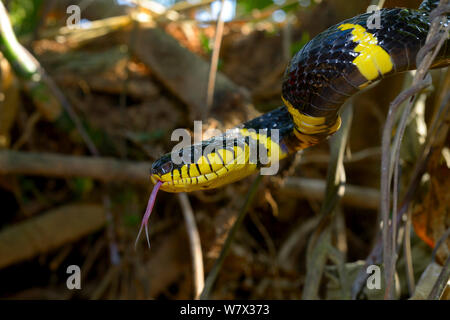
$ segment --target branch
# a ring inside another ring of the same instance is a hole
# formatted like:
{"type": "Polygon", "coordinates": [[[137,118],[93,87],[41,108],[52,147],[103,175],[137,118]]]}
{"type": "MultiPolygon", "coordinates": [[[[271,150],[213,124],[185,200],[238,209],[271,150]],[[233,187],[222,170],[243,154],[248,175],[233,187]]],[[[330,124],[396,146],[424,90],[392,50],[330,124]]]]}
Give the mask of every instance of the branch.
{"type": "Polygon", "coordinates": [[[0,269],[8,266],[31,258],[40,254],[48,252],[61,246],[67,243],[73,242],[99,229],[105,225],[106,219],[104,209],[98,205],[79,204],[75,205],[73,204],[54,209],[37,217],[29,219],[26,221],[7,227],[0,232],[0,269]]]}
{"type": "MultiPolygon", "coordinates": [[[[287,177],[280,187],[280,192],[287,194],[293,197],[305,199],[304,198],[319,200],[323,200],[325,196],[326,182],[322,180],[305,178],[291,177],[287,177]]],[[[345,184],[345,192],[342,198],[342,204],[360,208],[377,210],[379,206],[380,193],[377,189],[345,184]]]]}
{"type": "Polygon", "coordinates": [[[199,298],[204,286],[204,275],[203,258],[200,237],[198,229],[195,220],[194,213],[190,204],[188,196],[184,192],[177,195],[181,206],[183,215],[186,225],[186,227],[189,239],[191,256],[192,262],[192,267],[194,287],[194,298],[197,299],[199,298]]]}
{"type": "Polygon", "coordinates": [[[31,153],[5,150],[0,150],[0,175],[13,174],[48,176],[60,178],[75,177],[87,177],[106,182],[126,182],[140,184],[148,184],[150,165],[152,164],[145,162],[122,161],[111,158],[72,156],[60,155],[45,153],[31,153]]]}

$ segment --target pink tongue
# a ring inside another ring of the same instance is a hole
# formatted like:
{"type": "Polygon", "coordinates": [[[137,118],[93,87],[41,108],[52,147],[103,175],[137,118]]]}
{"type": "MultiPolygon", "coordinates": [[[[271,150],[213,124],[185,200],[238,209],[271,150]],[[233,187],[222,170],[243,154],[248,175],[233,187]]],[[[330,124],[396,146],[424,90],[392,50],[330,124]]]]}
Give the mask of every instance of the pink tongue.
{"type": "Polygon", "coordinates": [[[145,227],[145,231],[147,240],[147,242],[150,249],[150,244],[148,232],[148,221],[150,217],[154,204],[155,204],[156,196],[159,190],[162,183],[161,181],[158,181],[154,187],[150,196],[146,210],[142,220],[141,224],[135,243],[135,249],[137,246],[137,244],[141,234],[142,231],[145,227]]]}

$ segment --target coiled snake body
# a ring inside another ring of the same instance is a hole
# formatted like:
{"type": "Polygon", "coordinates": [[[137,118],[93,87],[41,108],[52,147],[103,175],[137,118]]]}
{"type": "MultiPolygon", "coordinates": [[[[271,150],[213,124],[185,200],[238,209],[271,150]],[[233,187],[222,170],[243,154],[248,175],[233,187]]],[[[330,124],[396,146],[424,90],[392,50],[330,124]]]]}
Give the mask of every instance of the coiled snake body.
{"type": "MultiPolygon", "coordinates": [[[[371,14],[362,14],[331,27],[307,43],[292,59],[285,72],[282,89],[282,98],[284,106],[243,124],[222,135],[181,150],[178,155],[185,160],[176,163],[170,154],[165,155],[154,163],[151,170],[151,180],[163,190],[170,192],[187,192],[202,189],[212,189],[236,181],[296,151],[316,144],[325,139],[338,130],[340,125],[339,109],[347,99],[370,84],[384,77],[416,68],[416,57],[419,50],[424,44],[431,24],[429,14],[438,5],[439,1],[433,0],[425,0],[418,10],[397,8],[393,9],[381,9],[380,14],[381,28],[369,29],[368,22],[371,14]],[[250,145],[257,145],[256,150],[263,150],[267,156],[264,162],[253,150],[250,145]],[[277,129],[278,137],[274,137],[272,129],[277,129]]],[[[433,63],[432,68],[442,67],[450,64],[450,43],[448,38],[433,63]]],[[[443,24],[449,25],[449,19],[443,24]]]]}

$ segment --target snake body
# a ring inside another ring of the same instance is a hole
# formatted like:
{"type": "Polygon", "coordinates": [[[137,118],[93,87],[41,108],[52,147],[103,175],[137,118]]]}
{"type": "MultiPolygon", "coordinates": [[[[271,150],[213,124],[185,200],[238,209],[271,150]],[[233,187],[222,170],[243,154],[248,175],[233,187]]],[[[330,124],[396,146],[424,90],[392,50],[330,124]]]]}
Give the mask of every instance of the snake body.
{"type": "MultiPolygon", "coordinates": [[[[225,134],[193,145],[176,152],[182,162],[175,162],[172,154],[166,154],[154,163],[151,170],[151,180],[165,191],[172,192],[187,192],[197,190],[215,188],[243,178],[263,167],[267,167],[290,154],[321,142],[339,129],[340,123],[339,111],[346,100],[372,83],[388,76],[416,68],[416,57],[420,49],[425,43],[431,23],[429,14],[440,2],[435,0],[425,0],[417,10],[400,8],[392,9],[381,9],[380,14],[380,28],[369,29],[370,13],[362,14],[331,27],[308,42],[292,59],[285,72],[282,89],[283,106],[230,130],[225,134]]],[[[433,62],[432,68],[442,67],[450,64],[450,41],[447,39],[433,62]]],[[[448,18],[443,24],[446,28],[450,22],[448,18]]]]}

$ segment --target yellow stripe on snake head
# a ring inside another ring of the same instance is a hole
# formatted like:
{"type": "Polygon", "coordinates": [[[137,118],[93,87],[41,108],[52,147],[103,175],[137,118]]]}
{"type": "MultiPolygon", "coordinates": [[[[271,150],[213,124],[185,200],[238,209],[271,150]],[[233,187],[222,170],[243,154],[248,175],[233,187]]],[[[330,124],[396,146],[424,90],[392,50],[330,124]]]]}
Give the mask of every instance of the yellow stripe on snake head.
{"type": "Polygon", "coordinates": [[[162,175],[161,178],[162,181],[169,181],[173,178],[171,178],[171,173],[169,173],[162,175]]]}
{"type": "Polygon", "coordinates": [[[173,178],[173,180],[180,180],[181,178],[181,176],[179,170],[175,169],[176,170],[172,170],[172,173],[168,175],[171,175],[173,178]]]}
{"type": "Polygon", "coordinates": [[[208,159],[204,156],[201,156],[198,161],[197,164],[200,170],[201,174],[207,174],[212,172],[209,163],[208,159]]]}
{"type": "Polygon", "coordinates": [[[188,177],[183,179],[185,182],[185,184],[191,184],[192,183],[192,179],[188,177]]]}
{"type": "Polygon", "coordinates": [[[189,166],[185,165],[181,168],[181,175],[183,178],[187,178],[189,176],[188,171],[188,167],[189,166]]]}
{"type": "Polygon", "coordinates": [[[354,50],[360,54],[353,61],[362,75],[369,81],[374,80],[380,75],[383,75],[390,72],[393,68],[393,64],[390,56],[382,47],[378,45],[378,39],[372,34],[368,32],[365,28],[360,25],[346,23],[348,24],[343,24],[338,27],[342,31],[352,29],[351,33],[353,36],[352,41],[358,43],[354,50]]]}
{"type": "Polygon", "coordinates": [[[206,179],[204,175],[201,175],[197,177],[198,183],[199,184],[206,183],[208,181],[207,178],[206,179]]]}
{"type": "Polygon", "coordinates": [[[195,166],[195,164],[191,164],[189,167],[189,175],[192,177],[196,177],[202,174],[198,171],[196,164],[195,166]]]}
{"type": "Polygon", "coordinates": [[[214,171],[216,172],[224,166],[224,163],[223,163],[221,158],[214,152],[211,153],[207,155],[209,162],[211,165],[214,171]]]}

